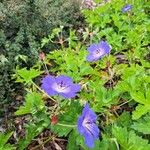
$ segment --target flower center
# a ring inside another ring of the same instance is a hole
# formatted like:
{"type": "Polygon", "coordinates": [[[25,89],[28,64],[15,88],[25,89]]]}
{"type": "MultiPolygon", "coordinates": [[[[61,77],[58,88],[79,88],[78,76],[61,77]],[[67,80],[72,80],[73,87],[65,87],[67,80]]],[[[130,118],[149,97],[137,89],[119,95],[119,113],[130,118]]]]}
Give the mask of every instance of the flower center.
{"type": "Polygon", "coordinates": [[[100,52],[99,48],[97,51],[96,49],[96,54],[99,54],[100,52]]]}
{"type": "Polygon", "coordinates": [[[84,118],[86,119],[84,119],[82,124],[91,135],[93,135],[92,126],[93,122],[88,119],[84,118]]]}
{"type": "Polygon", "coordinates": [[[70,87],[69,89],[70,85],[66,85],[62,80],[61,82],[57,83],[54,84],[53,87],[57,92],[62,93],[60,92],[64,93],[68,93],[66,92],[70,91],[70,87]]]}
{"type": "Polygon", "coordinates": [[[87,128],[88,128],[89,125],[93,123],[87,118],[86,117],[83,121],[82,125],[87,128]]]}
{"type": "Polygon", "coordinates": [[[97,48],[94,54],[97,58],[98,57],[102,54],[102,49],[100,47],[98,50],[97,48]]]}
{"type": "Polygon", "coordinates": [[[63,90],[64,89],[66,88],[66,84],[65,83],[64,84],[62,80],[59,84],[58,82],[58,88],[63,90]]]}

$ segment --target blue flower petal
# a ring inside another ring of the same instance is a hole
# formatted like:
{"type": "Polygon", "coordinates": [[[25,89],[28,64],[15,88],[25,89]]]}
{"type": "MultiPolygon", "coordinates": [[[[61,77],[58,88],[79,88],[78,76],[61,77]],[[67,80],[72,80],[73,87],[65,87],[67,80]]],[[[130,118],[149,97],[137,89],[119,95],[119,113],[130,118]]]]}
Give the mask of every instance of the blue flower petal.
{"type": "Polygon", "coordinates": [[[97,60],[99,59],[94,59],[96,58],[92,55],[94,54],[89,54],[86,58],[86,59],[88,62],[92,62],[97,60]]]}
{"type": "Polygon", "coordinates": [[[56,78],[56,82],[59,83],[63,81],[63,83],[68,84],[72,84],[73,82],[71,78],[67,76],[61,75],[57,77],[56,78]]]}
{"type": "Polygon", "coordinates": [[[59,95],[63,96],[65,98],[74,98],[76,95],[76,93],[70,92],[66,93],[59,93],[59,95]]]}
{"type": "Polygon", "coordinates": [[[87,113],[89,112],[90,108],[88,103],[86,103],[82,112],[82,115],[83,117],[86,116],[87,113]]]}
{"type": "Polygon", "coordinates": [[[92,133],[94,139],[98,139],[100,131],[99,130],[98,126],[94,123],[88,125],[88,130],[86,131],[90,133],[88,134],[92,133]]]}
{"type": "Polygon", "coordinates": [[[86,118],[88,118],[93,122],[95,122],[97,118],[97,116],[93,110],[91,109],[90,108],[88,103],[86,103],[83,110],[82,115],[82,116],[86,116],[86,118]]]}
{"type": "Polygon", "coordinates": [[[126,5],[122,8],[122,12],[126,12],[132,9],[132,5],[128,4],[126,5]]]}
{"type": "Polygon", "coordinates": [[[79,116],[77,125],[78,129],[78,132],[82,135],[83,135],[85,140],[85,144],[90,148],[94,147],[94,142],[97,138],[98,139],[100,131],[97,125],[96,126],[96,121],[97,117],[93,110],[91,109],[90,108],[87,102],[82,112],[82,114],[83,115],[79,116]]]}
{"type": "Polygon", "coordinates": [[[85,129],[82,125],[84,117],[82,116],[81,115],[78,119],[78,123],[77,127],[80,134],[82,135],[87,131],[85,129]]]}
{"type": "Polygon", "coordinates": [[[87,61],[92,62],[99,60],[101,58],[107,54],[109,54],[111,50],[111,46],[106,42],[105,41],[101,41],[97,44],[93,44],[89,47],[87,48],[89,49],[87,49],[89,53],[87,57],[86,58],[87,61]]]}
{"type": "Polygon", "coordinates": [[[87,147],[92,148],[94,147],[94,141],[95,141],[94,137],[90,134],[86,132],[84,135],[85,143],[87,147]]]}
{"type": "Polygon", "coordinates": [[[98,48],[97,45],[98,44],[93,43],[95,44],[90,45],[87,49],[89,53],[90,51],[90,53],[94,51],[94,50],[98,48]]]}
{"type": "Polygon", "coordinates": [[[57,92],[51,88],[51,85],[55,83],[55,78],[52,76],[48,75],[44,78],[43,78],[41,87],[48,95],[52,96],[57,94],[57,92]]]}
{"type": "Polygon", "coordinates": [[[99,46],[100,47],[101,47],[104,52],[103,51],[104,55],[110,53],[111,47],[108,43],[104,41],[100,41],[99,46]]]}
{"type": "Polygon", "coordinates": [[[81,88],[82,87],[78,84],[72,84],[71,87],[71,91],[74,92],[79,92],[81,88]]]}

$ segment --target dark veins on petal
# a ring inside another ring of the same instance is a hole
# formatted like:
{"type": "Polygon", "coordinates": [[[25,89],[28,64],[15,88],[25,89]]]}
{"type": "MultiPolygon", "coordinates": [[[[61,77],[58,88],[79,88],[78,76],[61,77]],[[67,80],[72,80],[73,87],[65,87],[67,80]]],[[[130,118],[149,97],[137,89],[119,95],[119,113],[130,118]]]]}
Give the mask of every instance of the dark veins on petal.
{"type": "Polygon", "coordinates": [[[58,82],[59,87],[63,90],[71,86],[69,85],[67,86],[62,80],[59,84],[58,82]]]}
{"type": "Polygon", "coordinates": [[[95,122],[88,121],[87,120],[85,124],[87,124],[87,126],[85,126],[85,127],[90,134],[94,137],[94,135],[90,129],[91,128],[86,127],[93,124],[95,122]]]}

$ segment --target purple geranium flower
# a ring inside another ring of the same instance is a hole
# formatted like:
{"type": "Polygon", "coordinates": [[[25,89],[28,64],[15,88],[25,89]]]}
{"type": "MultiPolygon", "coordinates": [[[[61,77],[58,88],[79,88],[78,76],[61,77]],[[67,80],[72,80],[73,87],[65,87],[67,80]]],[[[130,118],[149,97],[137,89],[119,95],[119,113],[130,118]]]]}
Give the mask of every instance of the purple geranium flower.
{"type": "Polygon", "coordinates": [[[99,135],[100,131],[97,125],[96,124],[97,117],[95,113],[94,114],[93,110],[90,109],[88,104],[86,104],[82,112],[82,114],[78,119],[78,132],[82,135],[83,135],[85,140],[85,144],[90,148],[93,148],[94,146],[94,141],[99,138],[99,135]]]}
{"type": "Polygon", "coordinates": [[[132,5],[128,4],[126,5],[122,8],[122,12],[126,12],[132,9],[132,5]]]}
{"type": "Polygon", "coordinates": [[[91,62],[99,60],[100,58],[109,53],[110,53],[111,47],[108,43],[104,41],[101,41],[97,44],[93,44],[89,46],[87,50],[88,50],[89,54],[86,59],[87,59],[87,61],[91,62]]]}
{"type": "Polygon", "coordinates": [[[51,96],[59,94],[60,95],[64,97],[65,98],[71,98],[75,97],[77,92],[80,91],[80,87],[81,88],[79,84],[74,84],[71,78],[67,76],[62,75],[55,78],[55,77],[48,75],[44,78],[43,78],[42,82],[42,86],[41,87],[47,94],[51,96]]]}

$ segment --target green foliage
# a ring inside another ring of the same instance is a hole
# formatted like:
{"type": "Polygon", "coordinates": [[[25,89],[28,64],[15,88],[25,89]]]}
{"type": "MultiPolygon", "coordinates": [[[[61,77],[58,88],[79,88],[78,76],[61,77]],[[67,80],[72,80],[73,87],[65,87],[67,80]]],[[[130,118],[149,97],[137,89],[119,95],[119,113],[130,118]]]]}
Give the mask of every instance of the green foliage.
{"type": "Polygon", "coordinates": [[[102,83],[98,83],[98,81],[90,83],[90,88],[93,89],[94,89],[93,92],[93,96],[95,96],[95,100],[96,104],[94,106],[94,110],[98,112],[102,112],[104,111],[103,108],[106,107],[110,107],[112,103],[113,104],[117,103],[117,98],[119,95],[120,94],[118,90],[117,89],[111,90],[113,89],[106,89],[105,86],[104,88],[102,83]]]}
{"type": "Polygon", "coordinates": [[[32,82],[32,78],[33,80],[34,78],[39,76],[39,75],[43,73],[44,72],[33,69],[28,70],[25,68],[19,70],[18,68],[16,75],[17,73],[17,80],[15,81],[20,82],[24,83],[23,82],[27,83],[32,82]]]}
{"type": "Polygon", "coordinates": [[[70,76],[76,81],[82,80],[83,76],[91,74],[95,74],[95,72],[91,66],[86,62],[85,63],[85,59],[87,52],[86,53],[85,49],[75,49],[77,50],[69,49],[64,49],[66,50],[58,51],[54,51],[50,53],[47,57],[48,57],[48,60],[54,60],[58,65],[57,67],[53,68],[52,67],[52,71],[59,71],[63,74],[70,76]]]}
{"type": "Polygon", "coordinates": [[[150,127],[149,129],[150,123],[150,116],[148,113],[146,116],[140,119],[133,123],[132,128],[137,131],[140,132],[142,132],[144,134],[150,134],[150,127]]]}
{"type": "Polygon", "coordinates": [[[12,146],[14,145],[7,144],[8,141],[11,136],[12,136],[13,132],[5,134],[0,133],[0,150],[13,150],[16,148],[12,146]]]}
{"type": "Polygon", "coordinates": [[[45,128],[48,128],[48,126],[50,123],[49,116],[46,116],[48,115],[40,111],[38,113],[34,114],[34,120],[30,121],[31,122],[27,124],[25,128],[26,129],[26,133],[25,137],[19,140],[18,145],[19,150],[24,150],[30,143],[34,138],[35,137],[41,133],[45,128]]]}
{"type": "Polygon", "coordinates": [[[51,125],[51,131],[52,131],[58,135],[59,136],[67,136],[70,131],[71,131],[76,127],[77,117],[78,119],[78,114],[81,110],[81,108],[78,102],[70,102],[72,103],[68,106],[65,106],[63,109],[64,113],[59,115],[59,123],[55,125],[51,125]],[[64,123],[64,127],[63,125],[64,123]]]}
{"type": "Polygon", "coordinates": [[[28,146],[29,143],[30,145],[30,143],[34,137],[38,135],[42,130],[37,131],[38,127],[38,125],[34,124],[29,124],[26,128],[26,135],[25,139],[21,139],[18,144],[19,150],[22,150],[28,146]]]}
{"type": "Polygon", "coordinates": [[[143,115],[149,112],[150,108],[150,101],[149,103],[150,95],[150,91],[149,87],[145,85],[145,91],[139,90],[140,91],[136,90],[135,92],[131,92],[131,95],[133,99],[139,103],[140,103],[137,107],[135,111],[133,113],[133,119],[137,119],[141,117],[143,115]]]}
{"type": "Polygon", "coordinates": [[[128,5],[129,4],[133,5],[133,9],[131,11],[124,13],[120,10],[127,4],[123,1],[119,0],[114,0],[110,2],[95,8],[94,11],[88,10],[83,10],[83,12],[86,18],[87,23],[94,28],[93,29],[93,30],[97,30],[99,31],[96,35],[93,40],[96,41],[101,38],[104,37],[109,41],[113,48],[116,52],[120,52],[125,49],[129,49],[129,50],[136,47],[139,49],[134,52],[138,55],[132,57],[139,57],[137,58],[143,57],[142,51],[147,52],[143,49],[141,49],[143,45],[147,45],[149,37],[148,36],[148,25],[149,19],[148,21],[148,16],[145,12],[145,10],[148,6],[146,2],[140,0],[136,0],[136,2],[132,1],[128,1],[128,5]]]}
{"type": "Polygon", "coordinates": [[[79,150],[79,148],[76,143],[76,142],[75,138],[76,139],[78,135],[76,132],[77,131],[72,131],[69,135],[67,147],[67,150],[79,150]]]}
{"type": "Polygon", "coordinates": [[[148,71],[144,70],[144,68],[140,66],[136,65],[137,66],[132,65],[132,66],[128,68],[127,67],[125,72],[124,73],[123,71],[122,80],[118,85],[119,90],[123,92],[128,92],[130,94],[131,98],[135,101],[139,103],[137,107],[133,113],[133,119],[137,119],[148,112],[149,112],[150,108],[149,99],[150,99],[149,94],[150,93],[149,91],[150,85],[149,78],[150,80],[148,71]]]}
{"type": "Polygon", "coordinates": [[[131,114],[128,112],[123,112],[117,119],[115,123],[119,126],[126,127],[130,127],[132,123],[131,114]]]}
{"type": "Polygon", "coordinates": [[[22,115],[29,114],[29,113],[33,114],[37,111],[43,110],[45,105],[44,104],[44,103],[40,94],[36,93],[30,93],[26,95],[25,102],[24,106],[21,106],[15,113],[15,115],[22,115]]]}
{"type": "Polygon", "coordinates": [[[149,150],[150,148],[150,144],[148,144],[148,140],[142,139],[142,137],[136,135],[134,131],[128,131],[126,127],[123,128],[119,127],[113,127],[112,132],[113,136],[117,139],[117,141],[120,145],[122,150],[126,150],[128,149],[133,150],[137,149],[138,150],[149,150]]]}

